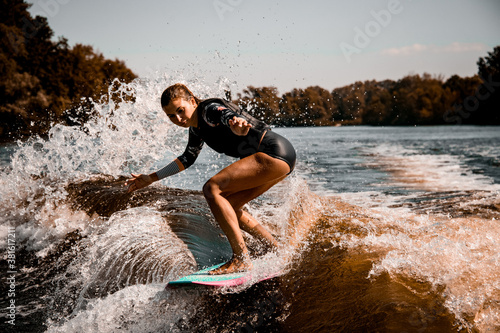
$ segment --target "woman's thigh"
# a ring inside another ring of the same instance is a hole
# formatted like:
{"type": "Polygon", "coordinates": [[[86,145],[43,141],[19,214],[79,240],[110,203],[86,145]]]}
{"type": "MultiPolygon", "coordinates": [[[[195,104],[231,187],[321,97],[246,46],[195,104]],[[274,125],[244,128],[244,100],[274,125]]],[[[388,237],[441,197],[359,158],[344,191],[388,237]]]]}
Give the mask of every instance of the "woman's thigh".
{"type": "Polygon", "coordinates": [[[226,198],[230,203],[235,210],[241,209],[245,204],[258,197],[264,193],[277,183],[284,179],[288,175],[284,175],[277,179],[271,181],[260,186],[238,192],[232,194],[226,197],[226,198]]]}
{"type": "Polygon", "coordinates": [[[263,193],[275,184],[284,178],[290,170],[289,166],[286,162],[263,153],[257,153],[239,160],[223,169],[206,183],[203,190],[205,194],[220,194],[229,199],[234,197],[234,203],[244,201],[249,198],[245,203],[263,193]]]}

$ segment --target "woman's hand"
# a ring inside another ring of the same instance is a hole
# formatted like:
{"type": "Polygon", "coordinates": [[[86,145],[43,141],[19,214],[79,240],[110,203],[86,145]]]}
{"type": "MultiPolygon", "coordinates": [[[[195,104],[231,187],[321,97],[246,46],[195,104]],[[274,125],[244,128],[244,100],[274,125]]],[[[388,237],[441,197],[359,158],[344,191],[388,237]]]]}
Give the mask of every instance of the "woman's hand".
{"type": "Polygon", "coordinates": [[[233,119],[229,120],[230,129],[231,129],[233,133],[239,136],[245,136],[248,134],[249,130],[252,126],[252,125],[248,123],[245,119],[234,116],[233,119]]]}
{"type": "Polygon", "coordinates": [[[124,185],[129,186],[128,189],[127,193],[130,193],[137,190],[148,186],[155,181],[154,180],[150,175],[138,174],[140,175],[131,174],[133,178],[129,179],[124,185]]]}

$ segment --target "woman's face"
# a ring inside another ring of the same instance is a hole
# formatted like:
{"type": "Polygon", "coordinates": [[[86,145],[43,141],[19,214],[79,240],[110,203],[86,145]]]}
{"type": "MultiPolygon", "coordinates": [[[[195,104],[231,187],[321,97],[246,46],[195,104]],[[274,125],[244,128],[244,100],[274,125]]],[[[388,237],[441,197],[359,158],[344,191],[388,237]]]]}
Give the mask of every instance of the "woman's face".
{"type": "Polygon", "coordinates": [[[193,115],[197,106],[196,102],[194,98],[192,98],[188,101],[182,98],[176,98],[170,102],[167,106],[163,107],[164,111],[169,118],[174,124],[183,127],[197,126],[193,123],[196,121],[196,117],[193,117],[193,115]]]}

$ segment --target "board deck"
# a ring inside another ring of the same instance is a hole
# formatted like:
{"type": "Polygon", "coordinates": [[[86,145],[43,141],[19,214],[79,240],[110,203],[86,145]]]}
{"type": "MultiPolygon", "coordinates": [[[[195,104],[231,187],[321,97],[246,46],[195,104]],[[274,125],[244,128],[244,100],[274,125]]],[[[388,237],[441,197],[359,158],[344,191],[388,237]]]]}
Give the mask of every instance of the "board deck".
{"type": "Polygon", "coordinates": [[[169,282],[166,287],[171,288],[190,286],[232,287],[241,285],[247,282],[254,280],[258,282],[272,278],[280,275],[280,272],[273,272],[262,274],[255,274],[254,270],[245,272],[216,275],[210,275],[208,272],[221,266],[225,263],[223,263],[206,268],[186,276],[174,281],[169,282]]]}

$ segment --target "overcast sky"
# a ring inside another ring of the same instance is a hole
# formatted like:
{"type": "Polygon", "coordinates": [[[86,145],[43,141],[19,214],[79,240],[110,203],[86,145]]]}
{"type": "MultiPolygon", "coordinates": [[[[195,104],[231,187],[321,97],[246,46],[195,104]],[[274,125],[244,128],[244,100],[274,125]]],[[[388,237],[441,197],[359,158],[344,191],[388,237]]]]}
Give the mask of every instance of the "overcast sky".
{"type": "Polygon", "coordinates": [[[155,73],[182,73],[209,81],[221,76],[237,83],[240,88],[248,86],[277,86],[281,94],[292,89],[318,85],[329,90],[358,81],[392,79],[396,80],[410,73],[428,73],[448,77],[452,75],[471,76],[477,72],[476,60],[500,44],[500,0],[365,0],[361,1],[310,0],[306,1],[234,0],[34,0],[30,13],[47,17],[56,37],[63,36],[73,45],[79,43],[91,45],[107,58],[123,60],[138,76],[151,76],[155,73]]]}

